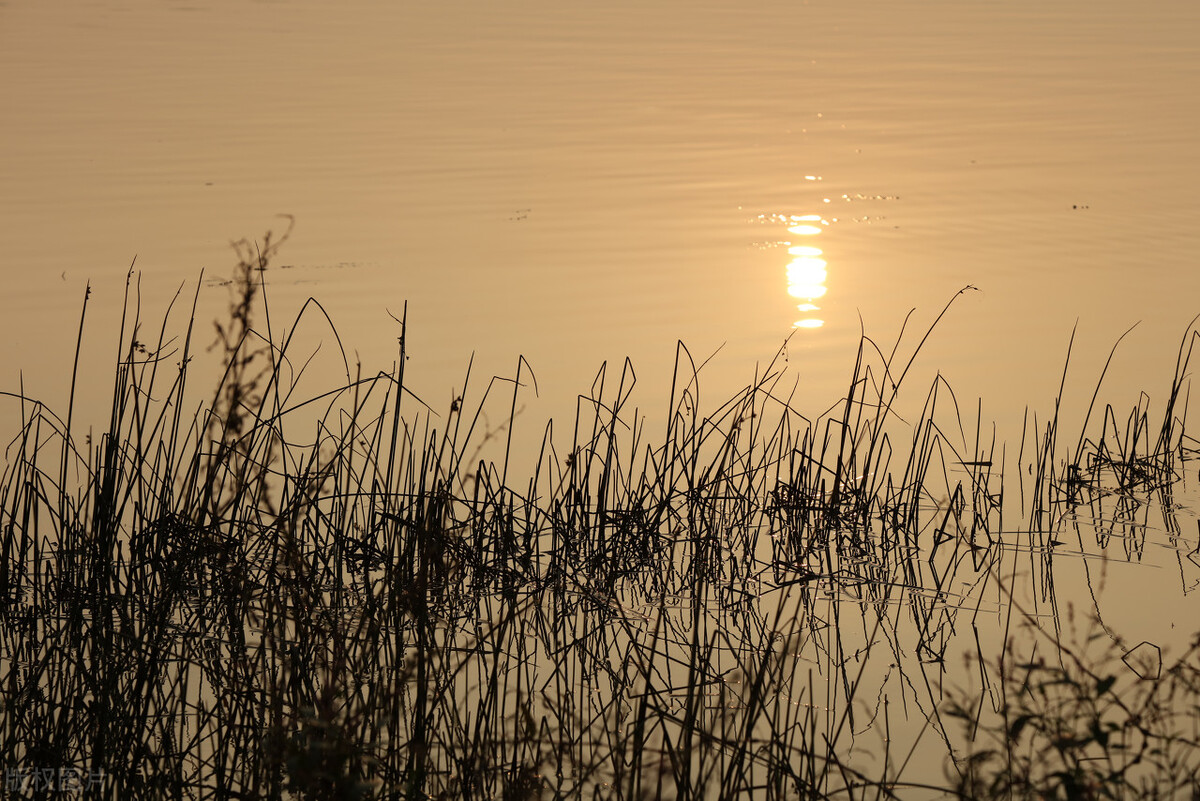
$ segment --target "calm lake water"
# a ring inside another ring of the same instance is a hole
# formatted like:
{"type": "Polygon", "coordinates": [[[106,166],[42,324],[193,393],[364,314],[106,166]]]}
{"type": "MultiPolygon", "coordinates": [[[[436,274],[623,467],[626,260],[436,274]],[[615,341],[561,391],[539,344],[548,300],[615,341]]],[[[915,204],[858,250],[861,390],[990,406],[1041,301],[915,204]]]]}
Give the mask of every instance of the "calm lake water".
{"type": "MultiPolygon", "coordinates": [[[[538,393],[525,433],[536,441],[546,417],[569,415],[603,361],[633,360],[643,407],[664,412],[678,339],[700,361],[719,351],[701,375],[709,401],[721,401],[774,358],[784,340],[798,408],[815,416],[844,395],[862,329],[889,352],[909,311],[916,309],[900,351],[905,359],[942,307],[966,285],[908,376],[916,409],[938,370],[950,381],[972,429],[977,401],[1015,452],[1025,409],[1051,414],[1073,327],[1078,325],[1064,408],[1081,418],[1111,346],[1128,327],[1101,396],[1125,414],[1143,389],[1155,400],[1167,390],[1179,340],[1200,306],[1200,156],[1200,4],[1184,0],[1011,2],[838,0],[732,3],[392,2],[81,2],[0,4],[0,342],[0,387],[64,405],[85,285],[93,288],[81,372],[82,418],[97,423],[109,387],[126,272],[136,256],[148,341],[179,286],[181,322],[199,280],[200,345],[208,345],[235,260],[229,241],[296,226],[267,277],[274,331],[284,330],[309,295],[321,301],[347,350],[369,370],[388,369],[396,357],[397,317],[408,308],[408,381],[429,403],[443,409],[460,388],[470,357],[477,391],[491,374],[511,375],[522,354],[536,373],[538,393]]],[[[1177,620],[1194,621],[1194,605],[1177,602],[1197,580],[1171,544],[1138,572],[1103,567],[1118,594],[1104,608],[1120,628],[1169,638],[1177,620]],[[1166,597],[1121,602],[1168,572],[1166,597]]],[[[327,325],[312,316],[299,347],[322,350],[316,369],[337,380],[336,342],[327,325]]],[[[1082,557],[1060,577],[1060,593],[1086,596],[1095,577],[1082,557]]],[[[2,411],[16,425],[15,402],[2,411]]]]}
{"type": "MultiPolygon", "coordinates": [[[[294,214],[297,226],[269,278],[275,326],[289,321],[310,294],[322,301],[346,344],[372,369],[392,363],[397,328],[387,315],[410,305],[410,380],[442,405],[476,352],[476,375],[511,374],[520,353],[536,370],[545,416],[570,409],[603,360],[633,359],[648,406],[664,405],[677,339],[701,359],[723,348],[704,374],[713,399],[750,380],[800,322],[787,352],[804,406],[818,412],[843,394],[861,327],[887,347],[911,308],[917,334],[960,287],[980,288],[959,299],[918,362],[917,401],[935,370],[945,373],[969,408],[982,396],[985,419],[1019,427],[1022,409],[1051,407],[1075,320],[1078,397],[1086,401],[1109,347],[1126,327],[1142,322],[1119,354],[1110,383],[1122,404],[1163,390],[1182,329],[1199,309],[1196,128],[1200,120],[1200,8],[1190,2],[1086,3],[814,2],[606,4],[599,7],[540,2],[446,4],[269,2],[8,4],[0,9],[0,264],[6,287],[0,302],[0,380],[57,398],[65,390],[84,285],[93,282],[90,337],[99,379],[112,353],[124,274],[136,255],[147,318],[156,319],[179,284],[231,273],[229,241],[287,227],[277,214],[294,214]]],[[[225,289],[205,286],[199,316],[207,323],[225,304],[225,289]]]]}

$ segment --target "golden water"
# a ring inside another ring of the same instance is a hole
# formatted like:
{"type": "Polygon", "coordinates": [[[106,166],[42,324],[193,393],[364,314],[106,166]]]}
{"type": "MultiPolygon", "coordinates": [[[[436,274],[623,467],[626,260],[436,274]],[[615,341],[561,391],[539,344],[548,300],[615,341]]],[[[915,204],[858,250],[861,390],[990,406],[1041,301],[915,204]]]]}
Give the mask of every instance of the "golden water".
{"type": "MultiPolygon", "coordinates": [[[[936,370],[950,378],[971,426],[978,397],[1015,452],[1025,406],[1050,414],[1073,326],[1079,324],[1063,408],[1081,418],[1111,344],[1139,320],[1114,361],[1103,395],[1127,408],[1143,389],[1155,399],[1165,392],[1180,335],[1200,307],[1197,129],[1200,117],[1200,6],[1186,2],[980,3],[848,1],[567,5],[533,0],[511,3],[269,2],[8,4],[0,7],[0,342],[0,389],[27,393],[63,405],[85,284],[93,287],[81,374],[81,418],[95,423],[111,377],[125,273],[136,255],[146,317],[154,321],[185,281],[185,314],[201,270],[199,344],[207,346],[234,261],[227,242],[297,224],[268,277],[274,330],[283,329],[310,294],[329,312],[351,359],[385,370],[396,357],[397,317],[408,302],[409,385],[439,409],[448,405],[474,352],[477,392],[492,374],[512,375],[520,354],[533,366],[539,394],[523,433],[537,440],[544,417],[569,415],[603,360],[634,359],[643,409],[664,411],[677,339],[700,361],[720,349],[703,374],[710,400],[723,399],[774,357],[784,340],[801,410],[815,415],[842,396],[861,327],[887,352],[910,308],[909,349],[951,296],[968,284],[909,375],[917,408],[936,370]]],[[[1164,638],[1196,576],[1178,559],[1182,574],[1165,601],[1140,595],[1164,638]]],[[[301,347],[322,349],[318,367],[334,382],[341,363],[331,331],[314,319],[301,347]]],[[[1107,580],[1128,597],[1131,572],[1113,566],[1107,580]]],[[[1116,604],[1112,615],[1131,615],[1138,605],[1116,604]]]]}

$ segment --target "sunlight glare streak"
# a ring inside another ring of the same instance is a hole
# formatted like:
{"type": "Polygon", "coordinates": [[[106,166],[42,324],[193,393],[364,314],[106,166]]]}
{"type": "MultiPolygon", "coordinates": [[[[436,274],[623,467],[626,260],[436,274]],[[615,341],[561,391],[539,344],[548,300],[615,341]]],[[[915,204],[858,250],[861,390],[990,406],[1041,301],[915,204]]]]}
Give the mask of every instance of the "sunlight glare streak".
{"type": "MultiPolygon", "coordinates": [[[[827,265],[822,248],[793,244],[785,241],[778,243],[786,247],[791,260],[786,267],[787,293],[790,297],[800,301],[795,307],[801,315],[820,309],[813,301],[826,295],[827,265]]],[[[790,233],[802,236],[820,235],[831,222],[820,214],[793,214],[773,213],[768,219],[784,223],[790,233]]],[[[794,328],[816,329],[824,325],[824,320],[813,318],[796,320],[794,328]]]]}
{"type": "Polygon", "coordinates": [[[813,257],[798,257],[787,266],[787,273],[790,279],[818,283],[823,283],[827,277],[827,263],[824,259],[813,257]]]}

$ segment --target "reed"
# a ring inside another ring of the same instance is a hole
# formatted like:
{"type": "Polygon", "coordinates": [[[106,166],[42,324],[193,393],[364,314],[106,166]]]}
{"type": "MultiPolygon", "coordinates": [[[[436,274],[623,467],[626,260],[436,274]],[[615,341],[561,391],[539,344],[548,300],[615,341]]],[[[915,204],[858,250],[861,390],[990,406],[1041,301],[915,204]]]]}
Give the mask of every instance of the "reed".
{"type": "Polygon", "coordinates": [[[1022,637],[1015,638],[1001,656],[976,667],[995,680],[991,704],[969,692],[956,692],[947,704],[946,714],[961,721],[963,735],[947,783],[963,798],[1147,798],[1162,799],[1194,797],[1200,790],[1200,637],[1164,665],[1162,649],[1148,641],[1132,644],[1110,636],[1099,620],[1091,617],[1085,630],[1077,632],[1073,613],[1069,620],[1077,643],[1052,638],[1022,609],[1022,637]]]}
{"type": "MultiPolygon", "coordinates": [[[[0,498],[4,558],[0,568],[0,744],[17,791],[37,795],[35,769],[96,778],[94,798],[820,798],[975,792],[986,784],[977,758],[943,787],[907,775],[919,749],[954,751],[939,678],[957,621],[971,610],[951,590],[966,583],[977,596],[1007,579],[1003,457],[978,424],[970,437],[947,383],[935,381],[917,420],[896,421],[895,398],[933,325],[905,357],[864,337],[844,404],[812,421],[796,410],[780,364],[769,364],[743,391],[706,414],[699,407],[700,368],[680,343],[665,429],[649,436],[630,404],[636,375],[628,362],[614,378],[605,365],[579,402],[566,447],[547,423],[532,475],[513,479],[513,420],[533,375],[526,364],[477,390],[469,370],[460,395],[440,414],[409,392],[404,371],[406,319],[401,316],[395,369],[365,375],[340,352],[344,382],[314,397],[297,395],[307,365],[294,363],[290,338],[276,339],[265,299],[267,268],[284,237],[240,244],[230,314],[215,331],[224,371],[206,402],[190,413],[196,306],[174,339],[169,309],[152,344],[144,344],[136,278],[131,272],[107,430],[81,443],[66,420],[19,392],[22,426],[7,448],[0,498]],[[500,403],[508,421],[490,429],[482,421],[500,403]],[[892,739],[918,721],[903,749],[892,739]]],[[[1054,514],[1103,500],[1106,485],[1167,493],[1190,441],[1183,434],[1188,342],[1164,423],[1154,431],[1140,406],[1121,433],[1107,408],[1100,438],[1058,456],[1053,424],[1036,444],[1029,546],[1052,538],[1054,514]]],[[[288,331],[326,315],[315,299],[302,309],[288,331]]]]}

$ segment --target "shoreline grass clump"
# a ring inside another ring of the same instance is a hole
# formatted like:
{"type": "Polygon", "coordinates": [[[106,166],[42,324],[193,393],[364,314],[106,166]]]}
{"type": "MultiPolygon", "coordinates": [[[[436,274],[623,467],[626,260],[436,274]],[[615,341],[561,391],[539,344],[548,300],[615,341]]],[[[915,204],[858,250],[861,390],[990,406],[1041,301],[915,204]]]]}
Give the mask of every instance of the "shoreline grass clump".
{"type": "MultiPolygon", "coordinates": [[[[957,791],[917,763],[937,764],[956,752],[946,716],[946,663],[969,620],[1005,614],[994,599],[1013,592],[1019,553],[1049,571],[1054,531],[1046,522],[1102,496],[1101,467],[1124,471],[1127,492],[1161,491],[1165,483],[1131,478],[1171,469],[1188,455],[1179,409],[1186,409],[1186,351],[1157,445],[1144,448],[1149,417],[1138,413],[1123,440],[1106,411],[1101,440],[1061,457],[1051,424],[1017,482],[1036,502],[1027,530],[1005,528],[1004,451],[978,424],[969,436],[950,387],[939,377],[915,421],[898,421],[894,401],[930,328],[906,359],[863,336],[847,397],[834,412],[811,420],[798,412],[777,363],[712,413],[701,412],[698,366],[680,344],[664,430],[649,433],[631,404],[636,375],[627,361],[614,381],[605,365],[578,404],[568,441],[548,422],[530,476],[515,475],[512,419],[536,380],[526,362],[477,390],[469,374],[447,410],[432,410],[406,384],[405,315],[394,369],[366,376],[339,351],[342,383],[314,397],[296,389],[310,367],[275,330],[265,301],[267,268],[285,236],[240,244],[229,319],[218,324],[216,347],[225,369],[206,403],[191,403],[196,303],[180,339],[170,336],[168,318],[148,342],[131,273],[108,429],[81,442],[72,431],[73,398],[65,420],[19,393],[22,427],[9,444],[0,489],[0,622],[0,752],[10,756],[16,791],[34,794],[39,770],[104,778],[90,792],[104,798],[768,798],[887,797],[957,791]],[[505,408],[508,422],[489,429],[485,409],[505,408]]],[[[292,333],[324,310],[311,300],[289,327],[292,333]]]]}
{"type": "Polygon", "coordinates": [[[966,798],[1195,798],[1200,790],[1200,637],[1164,667],[1162,650],[1147,641],[1130,646],[1119,638],[1113,640],[1095,618],[1079,644],[1051,638],[1022,610],[1024,642],[1012,641],[1000,657],[978,669],[998,677],[982,698],[969,693],[953,694],[944,711],[961,722],[965,754],[958,754],[947,779],[957,795],[966,798]]]}

